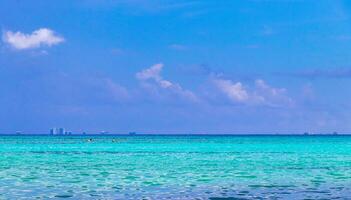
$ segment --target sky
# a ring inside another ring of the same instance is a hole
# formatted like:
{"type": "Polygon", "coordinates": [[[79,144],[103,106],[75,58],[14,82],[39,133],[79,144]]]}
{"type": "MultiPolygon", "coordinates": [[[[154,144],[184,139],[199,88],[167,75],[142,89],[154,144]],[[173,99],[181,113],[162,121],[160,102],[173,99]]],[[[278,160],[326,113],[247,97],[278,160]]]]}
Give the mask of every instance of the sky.
{"type": "Polygon", "coordinates": [[[235,1],[193,0],[83,0],[79,1],[63,0],[57,1],[35,0],[0,0],[0,133],[13,133],[20,131],[27,133],[47,133],[51,127],[63,127],[75,133],[107,131],[111,133],[126,133],[131,132],[155,134],[301,134],[305,132],[318,133],[351,133],[351,2],[338,0],[305,1],[301,0],[239,0],[235,1]]]}

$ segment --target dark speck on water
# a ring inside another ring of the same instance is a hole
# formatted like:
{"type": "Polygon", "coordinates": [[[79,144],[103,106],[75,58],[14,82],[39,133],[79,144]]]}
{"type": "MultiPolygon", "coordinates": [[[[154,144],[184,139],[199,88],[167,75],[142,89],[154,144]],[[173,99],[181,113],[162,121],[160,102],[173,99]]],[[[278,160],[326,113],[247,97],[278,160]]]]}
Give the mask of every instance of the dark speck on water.
{"type": "Polygon", "coordinates": [[[72,195],[66,194],[68,195],[55,195],[56,198],[70,198],[74,196],[72,195]]]}

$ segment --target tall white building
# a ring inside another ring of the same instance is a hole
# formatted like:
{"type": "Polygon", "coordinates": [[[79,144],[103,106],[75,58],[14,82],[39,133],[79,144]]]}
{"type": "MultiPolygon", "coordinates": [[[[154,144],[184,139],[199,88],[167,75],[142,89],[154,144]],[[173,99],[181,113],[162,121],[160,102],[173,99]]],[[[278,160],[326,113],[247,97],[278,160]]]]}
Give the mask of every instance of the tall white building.
{"type": "Polygon", "coordinates": [[[50,129],[50,135],[64,135],[66,133],[64,128],[54,128],[50,129]]]}
{"type": "Polygon", "coordinates": [[[57,133],[57,129],[55,128],[51,128],[50,131],[50,135],[56,135],[57,133]]]}

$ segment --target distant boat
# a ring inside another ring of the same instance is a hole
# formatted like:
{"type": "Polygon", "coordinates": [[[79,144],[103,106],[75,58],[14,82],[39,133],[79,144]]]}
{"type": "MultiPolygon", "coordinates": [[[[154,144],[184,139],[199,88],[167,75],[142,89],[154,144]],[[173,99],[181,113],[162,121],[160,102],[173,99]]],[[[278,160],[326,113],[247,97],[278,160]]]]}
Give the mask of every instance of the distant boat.
{"type": "Polygon", "coordinates": [[[333,135],[338,135],[338,133],[337,132],[333,132],[333,135]]]}
{"type": "Polygon", "coordinates": [[[305,132],[304,135],[309,135],[309,133],[307,132],[305,132]]]}

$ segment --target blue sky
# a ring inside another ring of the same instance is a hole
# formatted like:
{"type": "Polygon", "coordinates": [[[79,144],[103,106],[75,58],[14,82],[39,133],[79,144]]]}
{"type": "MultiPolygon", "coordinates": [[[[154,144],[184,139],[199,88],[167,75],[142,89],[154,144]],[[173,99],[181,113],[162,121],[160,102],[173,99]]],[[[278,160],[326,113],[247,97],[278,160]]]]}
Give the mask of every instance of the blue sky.
{"type": "Polygon", "coordinates": [[[146,133],[297,133],[309,132],[328,133],[335,131],[342,133],[351,133],[351,80],[351,39],[350,2],[335,0],[307,1],[297,0],[193,1],[141,0],[29,1],[1,0],[0,5],[0,25],[1,31],[0,54],[0,131],[5,134],[20,131],[28,133],[46,133],[50,127],[64,127],[74,132],[95,133],[101,131],[124,133],[131,131],[146,133]]]}

